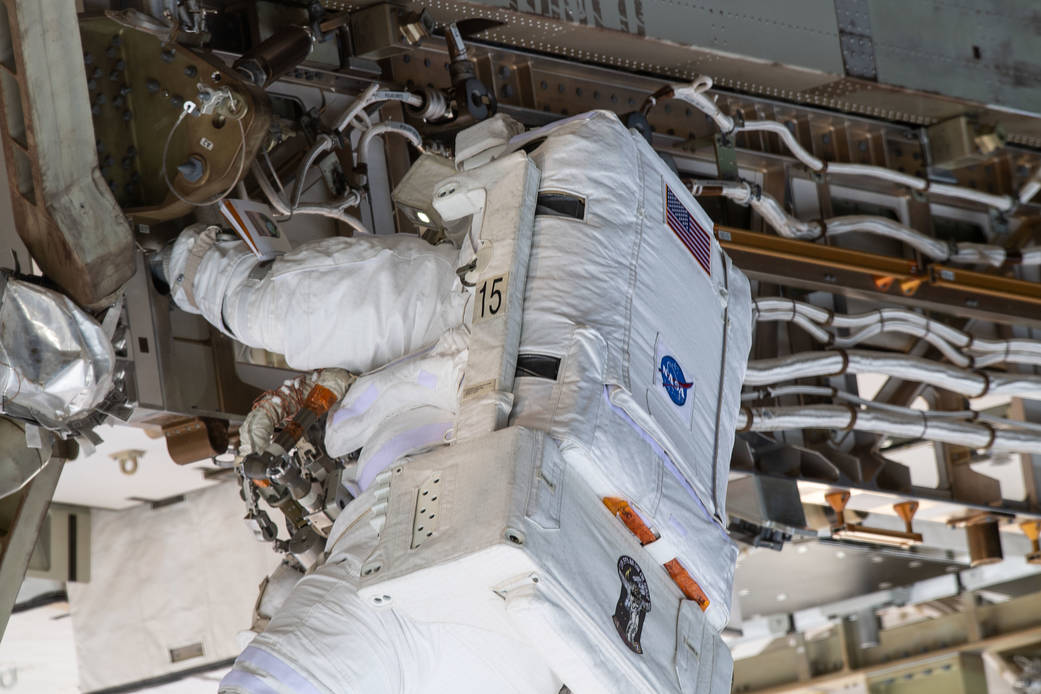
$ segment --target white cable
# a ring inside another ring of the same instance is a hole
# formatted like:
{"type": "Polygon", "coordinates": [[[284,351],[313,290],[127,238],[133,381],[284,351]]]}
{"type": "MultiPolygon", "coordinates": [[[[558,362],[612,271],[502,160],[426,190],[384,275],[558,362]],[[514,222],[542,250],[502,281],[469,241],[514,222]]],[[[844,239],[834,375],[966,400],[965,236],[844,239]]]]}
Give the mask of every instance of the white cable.
{"type": "Polygon", "coordinates": [[[866,350],[838,350],[805,352],[769,359],[749,361],[744,384],[750,386],[766,385],[808,377],[835,376],[846,373],[854,374],[873,373],[931,385],[972,398],[988,394],[1017,396],[1037,399],[1041,397],[1041,376],[1030,374],[1014,374],[995,371],[975,371],[945,364],[918,357],[866,350]]]}
{"type": "Polygon", "coordinates": [[[1003,212],[1011,211],[1016,205],[1016,198],[1011,196],[1001,196],[985,193],[968,188],[940,183],[931,183],[928,190],[938,195],[972,201],[995,208],[1003,212]]]}
{"type": "Polygon", "coordinates": [[[673,96],[694,106],[710,117],[724,134],[740,132],[763,131],[772,132],[778,135],[795,158],[816,173],[870,177],[890,181],[920,191],[927,191],[938,195],[972,201],[1006,212],[1012,210],[1027,192],[1030,198],[1041,189],[1041,182],[1035,183],[1032,178],[1018,197],[993,195],[967,188],[939,183],[931,183],[925,179],[878,166],[823,161],[801,146],[795,137],[784,124],[774,121],[750,121],[741,125],[722,113],[714,101],[703,93],[712,86],[712,80],[706,76],[698,76],[691,85],[672,85],[673,96]]]}
{"type": "Polygon", "coordinates": [[[825,162],[813,155],[799,144],[792,132],[783,124],[775,121],[750,121],[737,127],[738,132],[748,132],[762,131],[771,132],[779,136],[796,159],[814,171],[822,171],[825,167],[825,162]]]}
{"type": "Polygon", "coordinates": [[[267,150],[263,148],[262,154],[267,167],[271,174],[275,185],[277,186],[279,192],[283,191],[284,187],[271,160],[267,150]]]}
{"type": "Polygon", "coordinates": [[[876,409],[912,417],[923,416],[934,419],[947,419],[976,420],[997,426],[1041,433],[1041,423],[1004,419],[973,410],[957,411],[931,410],[919,410],[861,398],[829,386],[812,386],[793,385],[770,387],[744,392],[741,397],[742,403],[768,398],[776,398],[794,395],[806,395],[833,398],[876,409]]]}
{"type": "Polygon", "coordinates": [[[164,144],[161,161],[161,171],[163,179],[170,192],[180,201],[195,207],[204,207],[212,205],[223,199],[234,190],[244,171],[246,158],[246,138],[241,119],[233,119],[239,127],[241,140],[241,147],[237,172],[230,186],[224,192],[210,200],[202,203],[198,203],[187,199],[177,192],[170,181],[167,170],[168,149],[174,133],[189,112],[183,109],[168,134],[164,144]]]}
{"type": "Polygon", "coordinates": [[[424,105],[424,98],[420,95],[406,91],[392,90],[377,90],[372,94],[371,103],[386,101],[397,101],[417,109],[424,105]]]}
{"type": "MultiPolygon", "coordinates": [[[[320,155],[333,149],[334,142],[332,137],[326,134],[321,134],[305,156],[298,170],[290,203],[292,209],[299,207],[305,181],[311,167],[320,155]]],[[[376,95],[380,93],[378,83],[373,83],[363,91],[336,123],[334,130],[341,133],[359,117],[363,119],[362,126],[368,128],[371,123],[364,111],[366,107],[377,101],[376,95]]],[[[387,95],[395,95],[400,93],[392,92],[381,92],[387,95]]]]}
{"type": "Polygon", "coordinates": [[[325,205],[320,204],[302,205],[294,210],[294,214],[310,214],[322,216],[340,221],[352,227],[356,232],[366,235],[372,235],[371,231],[356,217],[345,212],[343,208],[358,205],[357,195],[353,197],[349,196],[340,201],[325,205]]]}
{"type": "Polygon", "coordinates": [[[834,236],[856,232],[868,233],[894,239],[911,246],[920,252],[935,260],[948,260],[950,255],[950,246],[942,241],[925,235],[887,218],[863,215],[851,215],[827,219],[825,223],[827,236],[834,236]]]}
{"type": "Polygon", "coordinates": [[[283,218],[288,218],[291,214],[291,209],[289,205],[274,188],[271,183],[266,174],[256,161],[251,166],[251,171],[261,190],[270,205],[277,215],[283,218]]]}
{"type": "MultiPolygon", "coordinates": [[[[865,399],[829,386],[809,386],[794,385],[771,387],[742,393],[742,402],[752,401],[767,398],[775,398],[794,395],[807,395],[832,398],[845,401],[865,407],[913,417],[925,416],[930,418],[945,419],[975,419],[981,416],[976,412],[971,410],[955,411],[933,410],[921,410],[865,399]]],[[[1016,421],[1016,425],[1027,424],[1016,421]]],[[[1041,425],[1036,425],[1040,431],[1041,425]]]]}
{"type": "Polygon", "coordinates": [[[364,90],[343,115],[339,118],[334,126],[335,131],[343,132],[357,117],[363,118],[366,122],[365,128],[372,124],[363,110],[372,104],[389,101],[396,101],[404,103],[415,108],[423,107],[424,100],[422,96],[406,91],[380,89],[378,84],[374,83],[364,90]]]}
{"type": "Polygon", "coordinates": [[[347,224],[361,234],[371,235],[371,231],[356,217],[345,212],[343,208],[355,206],[360,202],[360,196],[353,190],[341,200],[327,204],[302,204],[292,211],[288,204],[274,188],[261,167],[255,161],[251,170],[260,188],[280,221],[287,219],[294,214],[308,214],[322,216],[338,220],[347,224]]]}
{"type": "MultiPolygon", "coordinates": [[[[889,412],[857,409],[841,405],[812,405],[797,407],[742,408],[737,424],[738,430],[763,431],[779,431],[795,429],[830,429],[863,431],[901,438],[930,440],[973,448],[1037,454],[1041,452],[1041,435],[1024,430],[994,428],[990,422],[981,424],[932,418],[924,411],[900,408],[903,412],[889,412]]],[[[1010,420],[996,420],[1003,424],[1013,427],[1021,423],[1010,420]]]]}
{"type": "MultiPolygon", "coordinates": [[[[863,164],[850,164],[835,162],[828,162],[826,169],[827,173],[832,174],[869,177],[888,181],[902,185],[918,191],[929,189],[938,192],[924,179],[883,167],[863,164]]],[[[1008,209],[1011,209],[1011,200],[1007,199],[1008,209]]],[[[956,191],[961,189],[954,187],[949,187],[956,191]]],[[[960,197],[954,193],[953,197],[960,197]]]]}
{"type": "Polygon", "coordinates": [[[334,129],[340,132],[344,131],[354,118],[368,106],[372,101],[373,94],[379,89],[379,84],[373,83],[363,91],[336,123],[334,129]]]}
{"type": "Polygon", "coordinates": [[[368,148],[375,137],[384,134],[397,134],[407,139],[421,154],[424,150],[421,136],[415,128],[407,124],[395,121],[385,121],[376,124],[364,132],[358,146],[358,158],[359,164],[367,163],[368,148]]]}
{"type": "Polygon", "coordinates": [[[727,135],[735,129],[735,123],[733,119],[725,114],[719,109],[714,100],[704,95],[704,92],[712,86],[712,79],[706,76],[699,76],[689,85],[673,85],[673,97],[693,105],[713,119],[720,131],[727,135]]]}
{"type": "Polygon", "coordinates": [[[1019,192],[1018,200],[1020,204],[1024,204],[1030,201],[1041,189],[1041,168],[1038,168],[1019,192]]]}
{"type": "MultiPolygon", "coordinates": [[[[931,259],[962,264],[984,264],[999,268],[1007,259],[1007,251],[1002,247],[990,244],[958,243],[952,246],[938,239],[926,235],[888,218],[868,215],[854,215],[832,218],[819,222],[802,221],[787,213],[773,197],[763,193],[753,194],[749,183],[742,181],[708,181],[697,180],[688,182],[692,194],[698,196],[713,188],[720,188],[724,196],[740,204],[752,207],[779,236],[803,240],[815,240],[824,235],[835,236],[856,232],[873,234],[897,240],[910,246],[931,259]]],[[[1041,247],[1029,247],[1021,250],[1020,265],[1041,265],[1041,247]]]]}
{"type": "Polygon", "coordinates": [[[333,138],[326,134],[320,134],[315,143],[305,156],[300,165],[295,179],[294,190],[290,203],[290,207],[294,209],[298,207],[303,193],[305,182],[311,167],[320,155],[333,149],[333,138]]]}
{"type": "Polygon", "coordinates": [[[741,398],[742,402],[753,401],[768,398],[776,398],[795,395],[807,395],[825,397],[835,397],[838,392],[836,388],[828,386],[787,385],[789,386],[775,386],[742,392],[741,398]]]}
{"type": "Polygon", "coordinates": [[[807,329],[808,333],[820,342],[843,348],[853,346],[877,334],[892,332],[912,335],[927,340],[956,365],[982,367],[1002,363],[1024,364],[1041,366],[1041,341],[1022,338],[992,340],[975,337],[955,328],[907,309],[890,307],[859,314],[838,314],[808,303],[780,297],[760,297],[753,300],[753,310],[758,321],[793,321],[805,329],[807,324],[828,326],[833,329],[847,329],[857,331],[846,337],[822,336],[823,328],[807,329]]]}

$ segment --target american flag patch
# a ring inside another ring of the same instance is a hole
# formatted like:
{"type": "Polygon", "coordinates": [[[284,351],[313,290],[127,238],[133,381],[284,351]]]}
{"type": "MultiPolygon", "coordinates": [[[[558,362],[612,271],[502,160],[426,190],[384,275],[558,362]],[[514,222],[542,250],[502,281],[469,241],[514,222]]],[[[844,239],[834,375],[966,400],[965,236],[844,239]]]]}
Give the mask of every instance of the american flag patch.
{"type": "Polygon", "coordinates": [[[711,277],[712,242],[711,237],[698,222],[694,216],[683,204],[666,184],[665,189],[665,219],[667,224],[707,274],[711,277]]]}

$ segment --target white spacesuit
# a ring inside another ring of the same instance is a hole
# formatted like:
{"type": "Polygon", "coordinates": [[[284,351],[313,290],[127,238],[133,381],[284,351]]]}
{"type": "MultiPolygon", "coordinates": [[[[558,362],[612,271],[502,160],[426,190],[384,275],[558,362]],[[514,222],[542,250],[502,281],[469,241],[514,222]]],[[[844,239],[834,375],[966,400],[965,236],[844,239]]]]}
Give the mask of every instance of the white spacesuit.
{"type": "Polygon", "coordinates": [[[175,300],[246,343],[278,351],[296,368],[339,366],[364,373],[329,415],[325,443],[332,456],[362,449],[354,475],[357,497],[335,521],[322,563],[301,579],[281,609],[238,659],[220,692],[558,692],[729,692],[732,661],[718,634],[727,621],[736,548],[725,533],[724,494],[751,328],[749,284],[713,240],[711,221],[654,151],[610,113],[597,111],[468,150],[457,177],[435,189],[434,207],[445,219],[472,212],[474,233],[461,245],[432,247],[415,238],[332,239],[299,249],[262,268],[241,244],[200,241],[199,229],[182,235],[169,262],[175,300]],[[494,187],[507,179],[517,189],[511,204],[494,187]]]}

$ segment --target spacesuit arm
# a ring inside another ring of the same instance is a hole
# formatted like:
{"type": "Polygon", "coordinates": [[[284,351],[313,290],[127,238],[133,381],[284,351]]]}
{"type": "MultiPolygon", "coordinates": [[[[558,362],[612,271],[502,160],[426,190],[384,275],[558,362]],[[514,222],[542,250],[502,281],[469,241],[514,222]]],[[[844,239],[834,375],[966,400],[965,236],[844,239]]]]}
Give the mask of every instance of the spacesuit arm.
{"type": "Polygon", "coordinates": [[[304,370],[337,366],[361,374],[435,341],[441,334],[460,324],[467,296],[456,274],[458,251],[450,246],[432,246],[416,236],[400,234],[360,238],[334,237],[307,243],[272,261],[262,262],[238,239],[227,240],[212,227],[195,226],[185,229],[174,245],[165,269],[175,303],[184,310],[202,315],[213,325],[246,345],[282,354],[292,368],[304,370]]]}

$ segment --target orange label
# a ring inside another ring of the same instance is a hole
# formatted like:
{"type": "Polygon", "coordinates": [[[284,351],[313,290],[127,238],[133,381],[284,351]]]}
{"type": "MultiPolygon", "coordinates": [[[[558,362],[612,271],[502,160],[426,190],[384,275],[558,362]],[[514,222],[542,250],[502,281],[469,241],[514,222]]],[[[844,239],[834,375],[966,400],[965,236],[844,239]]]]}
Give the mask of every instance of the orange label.
{"type": "Polygon", "coordinates": [[[658,538],[654,532],[630,506],[625,500],[613,497],[604,497],[603,502],[608,509],[623,522],[626,526],[638,539],[643,546],[652,542],[658,538]]]}
{"type": "Polygon", "coordinates": [[[672,559],[664,565],[670,576],[681,590],[687,599],[695,601],[704,612],[709,606],[710,602],[707,596],[697,583],[677,559],[672,559]]]}
{"type": "MultiPolygon", "coordinates": [[[[612,514],[619,518],[634,535],[638,538],[642,545],[650,544],[658,539],[655,533],[631,507],[625,500],[615,497],[604,497],[602,501],[612,514]]],[[[664,564],[665,569],[687,599],[695,601],[704,612],[710,606],[710,600],[698,584],[682,565],[678,559],[674,558],[664,564]]]]}

